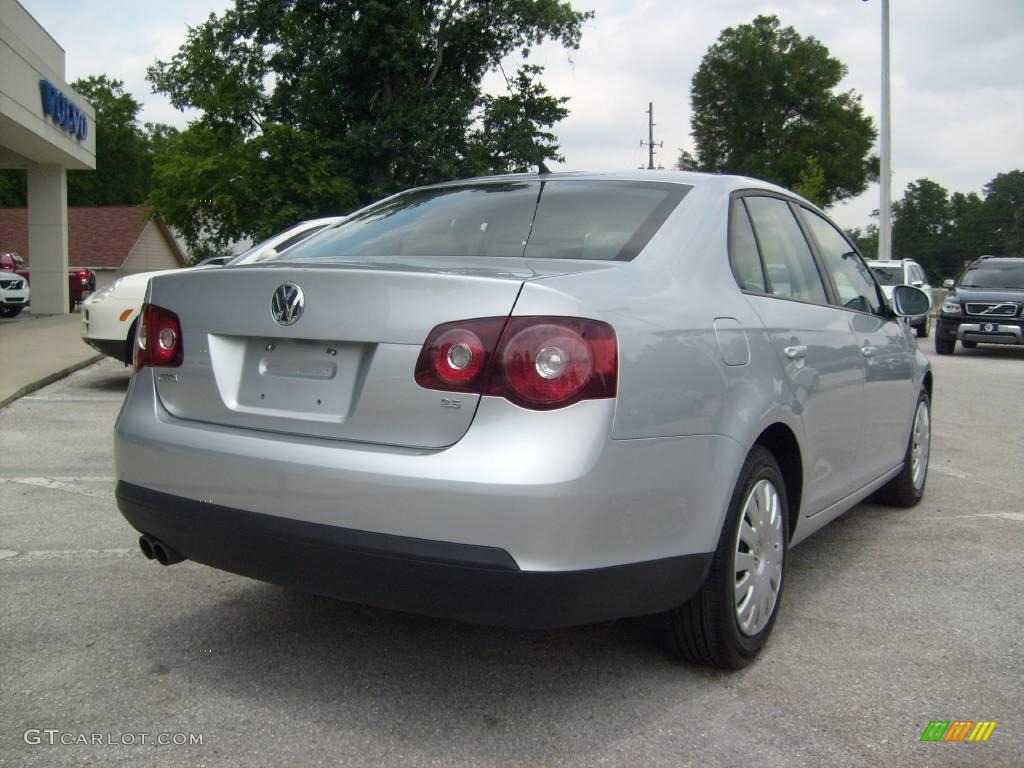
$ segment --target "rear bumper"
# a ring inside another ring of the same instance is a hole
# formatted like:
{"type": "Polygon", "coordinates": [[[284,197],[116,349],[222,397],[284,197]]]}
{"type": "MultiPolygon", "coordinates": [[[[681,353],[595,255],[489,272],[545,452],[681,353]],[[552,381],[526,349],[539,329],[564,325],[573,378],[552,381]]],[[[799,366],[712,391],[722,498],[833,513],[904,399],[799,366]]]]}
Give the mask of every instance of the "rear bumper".
{"type": "Polygon", "coordinates": [[[150,490],[120,481],[116,491],[119,508],[134,528],[166,543],[189,559],[230,572],[297,589],[379,607],[479,623],[536,628],[560,627],[665,611],[686,601],[704,580],[712,555],[694,554],[602,568],[566,571],[524,571],[504,549],[355,530],[240,510],[150,490]]]}

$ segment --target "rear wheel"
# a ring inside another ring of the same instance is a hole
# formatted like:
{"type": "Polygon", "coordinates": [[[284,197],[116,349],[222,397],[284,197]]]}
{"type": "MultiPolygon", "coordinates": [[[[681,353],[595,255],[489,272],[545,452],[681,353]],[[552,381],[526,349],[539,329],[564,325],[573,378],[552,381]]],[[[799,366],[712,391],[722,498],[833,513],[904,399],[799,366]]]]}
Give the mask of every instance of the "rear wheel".
{"type": "Polygon", "coordinates": [[[947,339],[941,338],[938,334],[935,337],[935,349],[937,354],[942,355],[953,355],[956,342],[956,339],[947,339]]]}
{"type": "Polygon", "coordinates": [[[927,476],[930,454],[931,423],[930,416],[930,400],[926,391],[921,390],[909,438],[903,466],[900,473],[874,494],[874,500],[884,504],[907,508],[915,506],[923,496],[927,476]]]}
{"type": "Polygon", "coordinates": [[[698,592],[684,605],[663,615],[665,642],[670,653],[694,663],[733,669],[741,668],[753,660],[764,645],[774,625],[782,589],[788,530],[788,504],[781,472],[772,454],[761,446],[755,446],[746,459],[734,492],[715,554],[706,581],[698,592]]]}

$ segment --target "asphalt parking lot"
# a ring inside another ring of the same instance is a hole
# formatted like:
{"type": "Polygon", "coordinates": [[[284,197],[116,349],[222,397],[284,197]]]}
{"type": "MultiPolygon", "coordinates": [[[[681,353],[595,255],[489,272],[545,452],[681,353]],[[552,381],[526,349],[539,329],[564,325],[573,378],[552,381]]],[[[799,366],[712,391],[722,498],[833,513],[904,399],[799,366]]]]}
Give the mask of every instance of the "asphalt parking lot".
{"type": "Polygon", "coordinates": [[[135,536],[113,503],[112,426],[129,377],[124,368],[107,359],[0,410],[0,765],[417,765],[808,766],[947,765],[1020,766],[1024,751],[1024,490],[1024,350],[986,348],[936,359],[930,339],[921,343],[936,371],[932,465],[925,500],[912,511],[862,504],[792,551],[776,634],[757,664],[737,674],[706,671],[668,660],[653,640],[651,620],[640,619],[545,633],[468,626],[333,602],[186,563],[165,569],[139,555],[135,536]],[[988,743],[921,743],[921,733],[930,720],[997,720],[988,743]],[[201,745],[152,745],[159,734],[200,736],[201,745]],[[63,745],[84,735],[103,743],[63,745]]]}

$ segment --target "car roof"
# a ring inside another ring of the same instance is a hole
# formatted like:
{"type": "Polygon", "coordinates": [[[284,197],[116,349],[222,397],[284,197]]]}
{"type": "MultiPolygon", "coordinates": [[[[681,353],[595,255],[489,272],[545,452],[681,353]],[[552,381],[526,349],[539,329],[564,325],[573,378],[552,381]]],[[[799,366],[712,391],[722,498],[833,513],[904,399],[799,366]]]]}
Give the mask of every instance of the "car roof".
{"type": "Polygon", "coordinates": [[[970,266],[973,266],[982,262],[987,263],[992,263],[1003,264],[1021,261],[1022,257],[1014,256],[989,256],[987,255],[979,257],[972,262],[970,266]]]}
{"type": "Polygon", "coordinates": [[[726,192],[754,189],[778,193],[801,200],[809,207],[821,211],[816,205],[792,191],[766,181],[739,175],[670,170],[623,170],[619,171],[565,171],[542,174],[534,173],[523,173],[486,176],[455,180],[425,186],[420,188],[439,188],[469,184],[499,183],[513,181],[549,181],[572,180],[599,181],[639,181],[672,183],[692,186],[717,187],[726,192]]]}

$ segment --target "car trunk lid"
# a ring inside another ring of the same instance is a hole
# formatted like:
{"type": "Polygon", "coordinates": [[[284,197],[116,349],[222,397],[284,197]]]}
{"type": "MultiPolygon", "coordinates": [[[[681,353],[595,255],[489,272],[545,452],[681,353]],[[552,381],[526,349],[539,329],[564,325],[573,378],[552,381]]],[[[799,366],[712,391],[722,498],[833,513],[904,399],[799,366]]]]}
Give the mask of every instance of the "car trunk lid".
{"type": "Polygon", "coordinates": [[[577,270],[551,263],[534,267],[522,260],[505,260],[497,266],[421,260],[415,265],[339,263],[306,265],[283,261],[252,267],[163,275],[151,281],[149,301],[177,313],[181,319],[184,359],[180,368],[156,369],[156,388],[163,405],[174,417],[239,428],[430,449],[457,443],[471,423],[480,396],[461,393],[455,395],[421,388],[414,380],[415,363],[425,338],[436,324],[461,319],[510,315],[524,280],[577,270]],[[304,309],[293,325],[280,325],[273,317],[271,305],[276,290],[287,282],[299,287],[304,295],[304,309]]]}

